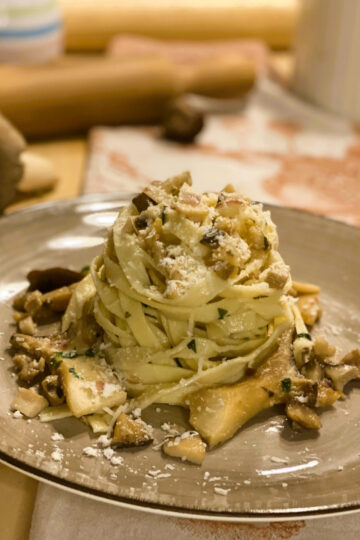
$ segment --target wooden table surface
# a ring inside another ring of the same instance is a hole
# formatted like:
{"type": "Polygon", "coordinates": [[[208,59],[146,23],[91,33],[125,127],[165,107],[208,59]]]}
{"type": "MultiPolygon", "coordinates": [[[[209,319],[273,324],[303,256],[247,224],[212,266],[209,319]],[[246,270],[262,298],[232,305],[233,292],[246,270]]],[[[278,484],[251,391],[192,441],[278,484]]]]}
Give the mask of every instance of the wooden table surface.
{"type": "MultiPolygon", "coordinates": [[[[51,191],[38,196],[19,199],[7,209],[6,214],[37,203],[60,200],[76,196],[80,193],[86,156],[86,139],[75,139],[57,140],[29,145],[29,149],[49,159],[54,165],[55,169],[59,175],[59,180],[55,188],[51,191]]],[[[32,515],[38,482],[7,467],[0,464],[0,519],[1,527],[0,538],[6,540],[28,540],[32,515]]]]}

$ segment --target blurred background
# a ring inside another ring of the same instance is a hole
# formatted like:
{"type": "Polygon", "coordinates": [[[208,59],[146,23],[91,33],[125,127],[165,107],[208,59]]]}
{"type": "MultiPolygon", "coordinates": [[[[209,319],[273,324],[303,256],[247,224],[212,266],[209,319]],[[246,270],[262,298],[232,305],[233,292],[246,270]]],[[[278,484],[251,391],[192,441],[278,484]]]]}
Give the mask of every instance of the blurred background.
{"type": "MultiPolygon", "coordinates": [[[[87,193],[135,192],[153,179],[162,179],[189,169],[196,188],[217,190],[230,183],[245,194],[255,199],[309,210],[360,226],[360,60],[360,0],[7,0],[0,2],[0,213],[9,213],[39,202],[57,201],[87,193]]],[[[0,504],[3,537],[11,540],[27,538],[36,490],[36,482],[3,467],[0,471],[0,504]]]]}
{"type": "Polygon", "coordinates": [[[90,192],[135,191],[153,178],[162,179],[187,168],[192,172],[196,187],[217,189],[229,181],[248,195],[261,200],[300,207],[359,224],[359,191],[358,187],[360,146],[356,122],[360,117],[360,64],[358,57],[360,34],[360,6],[357,0],[161,0],[146,0],[3,0],[0,9],[0,156],[0,208],[7,212],[41,201],[57,200],[90,192]]]}

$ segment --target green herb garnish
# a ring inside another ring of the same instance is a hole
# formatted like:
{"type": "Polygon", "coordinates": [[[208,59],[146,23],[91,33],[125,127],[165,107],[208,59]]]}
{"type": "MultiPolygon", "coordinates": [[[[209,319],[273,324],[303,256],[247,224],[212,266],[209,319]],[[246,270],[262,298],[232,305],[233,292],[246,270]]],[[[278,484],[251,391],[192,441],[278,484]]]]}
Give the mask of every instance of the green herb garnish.
{"type": "Polygon", "coordinates": [[[164,225],[166,221],[166,207],[162,209],[161,215],[161,219],[162,225],[164,225]]]}
{"type": "Polygon", "coordinates": [[[308,333],[299,333],[298,335],[297,333],[296,339],[300,338],[304,338],[309,340],[311,341],[312,339],[310,334],[308,333]]]}
{"type": "Polygon", "coordinates": [[[79,374],[76,371],[74,367],[70,367],[72,368],[69,368],[69,373],[71,373],[75,378],[79,379],[81,378],[79,374]]]}
{"type": "Polygon", "coordinates": [[[193,339],[187,344],[187,348],[189,348],[189,349],[194,351],[195,353],[197,352],[196,349],[196,343],[195,339],[193,339]]]}
{"type": "Polygon", "coordinates": [[[291,388],[291,379],[289,378],[284,378],[281,382],[281,387],[283,392],[285,393],[289,393],[291,388]]]}
{"type": "Polygon", "coordinates": [[[131,317],[131,313],[127,311],[125,313],[125,318],[127,318],[131,317]]]}
{"type": "Polygon", "coordinates": [[[270,245],[270,244],[266,236],[264,236],[264,249],[265,251],[269,249],[270,245]]]}
{"type": "Polygon", "coordinates": [[[225,319],[223,318],[227,315],[228,311],[227,310],[222,308],[218,308],[218,313],[219,317],[218,317],[220,320],[225,319]]]}
{"type": "Polygon", "coordinates": [[[51,356],[49,361],[50,365],[51,368],[56,369],[61,365],[62,361],[63,360],[58,360],[56,357],[58,356],[56,352],[53,356],[51,356]]]}
{"type": "Polygon", "coordinates": [[[86,265],[82,267],[81,272],[82,273],[86,273],[90,271],[90,266],[88,265],[86,265]]]}

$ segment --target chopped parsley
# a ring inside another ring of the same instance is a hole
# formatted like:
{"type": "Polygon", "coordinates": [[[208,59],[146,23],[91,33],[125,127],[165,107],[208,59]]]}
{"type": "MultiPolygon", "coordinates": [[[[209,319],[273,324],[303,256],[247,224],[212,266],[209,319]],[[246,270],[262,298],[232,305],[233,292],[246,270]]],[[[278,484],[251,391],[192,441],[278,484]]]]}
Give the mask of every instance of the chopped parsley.
{"type": "Polygon", "coordinates": [[[166,208],[165,206],[162,210],[161,215],[161,219],[162,225],[164,225],[166,221],[166,208]]]}
{"type": "Polygon", "coordinates": [[[281,387],[283,392],[285,393],[289,393],[291,388],[291,379],[289,378],[284,378],[281,382],[281,387]]]}
{"type": "Polygon", "coordinates": [[[195,353],[197,352],[196,347],[196,343],[195,339],[193,339],[187,344],[187,348],[189,348],[189,349],[194,351],[195,353]]]}
{"type": "Polygon", "coordinates": [[[222,308],[218,308],[218,313],[219,317],[218,317],[220,320],[225,319],[223,318],[227,315],[228,311],[227,310],[222,308]]]}
{"type": "Polygon", "coordinates": [[[56,369],[61,365],[62,361],[63,360],[59,360],[55,357],[57,357],[57,354],[56,354],[52,356],[51,356],[49,361],[50,365],[51,368],[56,369]]]}
{"type": "Polygon", "coordinates": [[[269,249],[270,245],[270,244],[266,236],[264,236],[264,249],[265,251],[269,249]]]}
{"type": "Polygon", "coordinates": [[[84,266],[83,266],[81,270],[81,273],[86,273],[90,271],[90,266],[88,265],[84,266]]]}
{"type": "Polygon", "coordinates": [[[75,378],[79,379],[81,378],[79,374],[76,371],[74,367],[70,367],[72,368],[69,368],[69,373],[71,373],[75,378]]]}
{"type": "Polygon", "coordinates": [[[296,339],[300,338],[304,338],[309,340],[311,341],[312,339],[310,334],[308,333],[299,333],[298,335],[297,333],[296,339]]]}
{"type": "Polygon", "coordinates": [[[85,351],[85,356],[90,357],[94,357],[95,355],[95,353],[92,348],[89,349],[85,351]]]}
{"type": "Polygon", "coordinates": [[[127,311],[125,313],[125,318],[127,318],[131,317],[131,313],[127,311]]]}

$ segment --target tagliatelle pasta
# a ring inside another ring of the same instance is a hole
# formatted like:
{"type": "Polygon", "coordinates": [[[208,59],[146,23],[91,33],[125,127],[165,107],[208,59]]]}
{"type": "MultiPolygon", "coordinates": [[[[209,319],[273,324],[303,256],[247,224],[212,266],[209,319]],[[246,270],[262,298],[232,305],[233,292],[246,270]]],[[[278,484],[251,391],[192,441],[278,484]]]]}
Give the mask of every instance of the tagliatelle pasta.
{"type": "MultiPolygon", "coordinates": [[[[190,175],[185,173],[164,182],[153,182],[126,207],[122,209],[110,230],[102,253],[92,261],[90,271],[77,283],[42,294],[39,290],[29,291],[14,301],[19,328],[23,333],[13,335],[11,342],[15,351],[14,362],[19,369],[19,378],[29,383],[37,377],[41,379],[40,392],[21,388],[12,405],[27,416],[39,415],[42,422],[73,415],[81,419],[96,433],[106,433],[115,447],[147,444],[152,441],[151,428],[140,419],[141,410],[156,402],[183,406],[189,410],[189,422],[198,432],[185,432],[173,441],[166,438],[164,452],[200,464],[205,452],[205,441],[212,446],[224,442],[261,409],[284,403],[286,415],[294,424],[317,430],[322,426],[315,409],[331,405],[342,396],[343,387],[349,380],[360,377],[360,351],[353,350],[341,360],[335,359],[336,349],[323,338],[312,339],[309,329],[320,316],[319,287],[292,281],[289,268],[280,256],[277,231],[269,212],[227,186],[221,193],[197,193],[192,189],[190,175]],[[49,317],[49,305],[57,314],[65,302],[67,307],[62,319],[62,331],[47,337],[30,337],[35,321],[49,317]]],[[[56,269],[44,271],[46,281],[50,274],[78,280],[82,274],[56,269]]]]}
{"type": "MultiPolygon", "coordinates": [[[[290,273],[278,251],[278,237],[269,213],[263,211],[262,206],[232,192],[196,194],[192,189],[189,174],[184,174],[162,184],[153,184],[145,191],[141,207],[136,208],[136,201],[120,213],[109,235],[103,255],[92,262],[91,271],[96,290],[95,317],[110,342],[107,354],[112,366],[121,378],[129,394],[135,397],[130,407],[144,407],[153,402],[182,404],[188,393],[212,385],[235,383],[243,377],[247,368],[254,368],[275,349],[278,336],[294,322],[294,305],[285,295],[291,286],[290,273]]],[[[307,340],[301,347],[310,348],[307,340]]]]}

